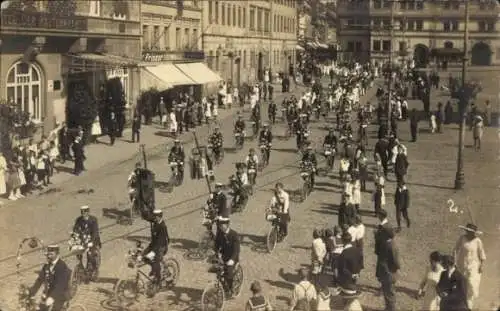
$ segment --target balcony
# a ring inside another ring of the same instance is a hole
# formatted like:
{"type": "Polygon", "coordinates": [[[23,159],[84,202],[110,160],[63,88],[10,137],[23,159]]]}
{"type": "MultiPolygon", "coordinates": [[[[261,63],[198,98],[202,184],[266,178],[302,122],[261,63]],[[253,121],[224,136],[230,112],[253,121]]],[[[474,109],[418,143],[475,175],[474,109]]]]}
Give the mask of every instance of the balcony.
{"type": "Polygon", "coordinates": [[[14,28],[26,30],[50,30],[79,31],[79,32],[88,30],[87,18],[82,16],[55,16],[52,14],[44,12],[32,12],[9,10],[4,10],[1,15],[1,25],[2,31],[6,31],[6,28],[14,28]]]}

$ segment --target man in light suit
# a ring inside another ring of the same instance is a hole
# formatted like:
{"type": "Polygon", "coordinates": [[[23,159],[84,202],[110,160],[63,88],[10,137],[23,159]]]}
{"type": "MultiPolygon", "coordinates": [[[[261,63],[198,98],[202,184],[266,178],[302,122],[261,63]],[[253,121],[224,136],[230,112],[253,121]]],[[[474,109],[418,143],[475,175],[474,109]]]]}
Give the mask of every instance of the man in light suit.
{"type": "Polygon", "coordinates": [[[44,287],[43,292],[43,301],[46,307],[52,307],[51,311],[61,311],[66,303],[69,299],[69,285],[71,272],[66,263],[59,258],[59,246],[55,245],[50,245],[47,249],[47,263],[43,265],[43,266],[34,284],[30,290],[30,295],[35,295],[43,283],[44,287]]]}

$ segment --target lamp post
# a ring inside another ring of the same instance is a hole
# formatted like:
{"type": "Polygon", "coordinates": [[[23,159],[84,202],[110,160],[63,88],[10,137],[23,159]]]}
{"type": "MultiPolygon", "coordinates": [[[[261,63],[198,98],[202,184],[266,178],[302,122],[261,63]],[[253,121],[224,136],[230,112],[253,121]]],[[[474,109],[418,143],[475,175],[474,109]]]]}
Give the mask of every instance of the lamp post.
{"type": "Polygon", "coordinates": [[[468,57],[469,25],[469,7],[470,3],[469,0],[465,0],[465,17],[463,45],[464,45],[464,52],[462,66],[462,89],[460,101],[460,121],[459,140],[457,156],[457,170],[455,180],[455,189],[459,190],[464,188],[465,183],[465,178],[463,168],[463,158],[464,140],[465,134],[467,106],[468,106],[470,92],[466,92],[467,73],[468,57]]]}

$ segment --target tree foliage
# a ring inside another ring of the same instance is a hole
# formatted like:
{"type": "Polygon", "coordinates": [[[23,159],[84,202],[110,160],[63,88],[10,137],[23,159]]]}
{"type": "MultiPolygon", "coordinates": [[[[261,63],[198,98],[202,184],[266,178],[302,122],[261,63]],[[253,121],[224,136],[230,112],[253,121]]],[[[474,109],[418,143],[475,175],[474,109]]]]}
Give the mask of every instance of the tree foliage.
{"type": "Polygon", "coordinates": [[[21,111],[16,105],[10,104],[5,100],[1,99],[0,102],[0,150],[6,154],[9,155],[12,147],[12,142],[14,139],[18,139],[31,137],[35,133],[36,127],[28,112],[21,111]]]}

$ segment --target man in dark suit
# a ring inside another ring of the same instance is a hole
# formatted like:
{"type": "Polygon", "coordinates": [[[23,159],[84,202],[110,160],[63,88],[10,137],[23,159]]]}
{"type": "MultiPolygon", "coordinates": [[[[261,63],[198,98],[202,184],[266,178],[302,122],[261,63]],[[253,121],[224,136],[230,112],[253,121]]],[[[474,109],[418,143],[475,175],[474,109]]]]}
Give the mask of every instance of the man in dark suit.
{"type": "Polygon", "coordinates": [[[466,311],[470,310],[467,305],[467,283],[464,276],[456,269],[454,258],[451,256],[447,255],[443,257],[442,262],[443,268],[446,270],[441,273],[439,281],[437,285],[437,292],[441,298],[440,305],[440,311],[466,311]]]}
{"type": "Polygon", "coordinates": [[[161,267],[160,263],[163,258],[166,254],[168,250],[168,246],[170,240],[167,227],[163,218],[163,212],[157,209],[153,211],[153,217],[151,231],[151,241],[147,248],[143,252],[143,256],[150,262],[148,262],[151,266],[151,274],[155,276],[155,280],[158,285],[161,281],[161,267]]]}
{"type": "Polygon", "coordinates": [[[72,148],[73,153],[74,157],[74,174],[78,176],[81,172],[85,170],[84,165],[85,156],[84,153],[84,148],[81,134],[79,133],[78,133],[73,143],[72,148]]]}
{"type": "Polygon", "coordinates": [[[229,224],[229,219],[225,220],[219,220],[219,229],[216,235],[215,242],[215,246],[218,257],[223,261],[226,277],[226,287],[225,289],[230,298],[232,296],[233,280],[236,265],[239,263],[240,249],[240,240],[238,235],[236,231],[230,229],[229,224]]]}
{"type": "Polygon", "coordinates": [[[229,219],[231,212],[230,206],[227,204],[227,200],[226,196],[223,192],[222,190],[223,184],[221,183],[216,183],[215,187],[215,191],[212,195],[212,197],[213,203],[217,211],[217,215],[218,219],[225,220],[229,220],[229,219]]]}
{"type": "Polygon", "coordinates": [[[134,142],[137,140],[138,144],[140,142],[140,138],[141,122],[141,115],[137,110],[134,114],[134,116],[132,122],[132,142],[134,142]]]}
{"type": "Polygon", "coordinates": [[[382,164],[385,177],[387,178],[388,169],[389,153],[389,141],[385,138],[380,138],[375,145],[374,150],[374,157],[375,159],[375,154],[379,154],[382,164]]]}
{"type": "Polygon", "coordinates": [[[342,252],[337,260],[337,264],[338,278],[337,276],[338,283],[341,288],[351,289],[355,286],[361,270],[361,254],[360,250],[352,245],[352,237],[350,233],[346,232],[342,235],[342,240],[344,247],[342,252]]]}
{"type": "Polygon", "coordinates": [[[395,302],[394,286],[396,281],[396,272],[400,269],[399,256],[394,241],[394,231],[392,227],[388,222],[387,217],[387,213],[383,208],[378,212],[378,216],[380,223],[375,234],[375,253],[377,257],[376,268],[376,276],[381,284],[381,289],[383,293],[385,302],[385,311],[396,311],[395,302]]]}
{"type": "Polygon", "coordinates": [[[66,263],[59,258],[59,246],[55,245],[50,245],[47,249],[47,263],[44,264],[34,284],[30,290],[30,295],[35,295],[43,283],[44,287],[43,291],[44,303],[47,307],[52,306],[52,311],[58,311],[62,310],[65,304],[69,299],[69,285],[71,272],[66,263]]]}
{"type": "Polygon", "coordinates": [[[405,175],[406,176],[409,165],[409,163],[407,157],[405,153],[405,147],[402,145],[398,145],[398,153],[395,160],[394,171],[396,176],[397,182],[403,181],[404,183],[405,179],[405,175]]]}
{"type": "Polygon", "coordinates": [[[410,205],[410,196],[409,191],[405,185],[404,181],[399,181],[394,197],[394,202],[396,209],[396,219],[398,227],[397,230],[398,232],[401,231],[401,214],[406,222],[408,229],[410,226],[410,220],[408,214],[408,209],[410,205]]]}
{"type": "Polygon", "coordinates": [[[90,214],[89,206],[82,206],[80,209],[81,215],[77,217],[73,228],[73,232],[79,234],[82,241],[85,240],[84,236],[89,236],[89,243],[93,243],[89,246],[90,250],[87,254],[87,258],[88,264],[90,264],[97,269],[96,256],[95,252],[98,252],[102,245],[101,242],[99,229],[98,222],[96,217],[91,215],[90,214]]]}

